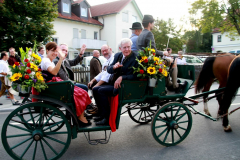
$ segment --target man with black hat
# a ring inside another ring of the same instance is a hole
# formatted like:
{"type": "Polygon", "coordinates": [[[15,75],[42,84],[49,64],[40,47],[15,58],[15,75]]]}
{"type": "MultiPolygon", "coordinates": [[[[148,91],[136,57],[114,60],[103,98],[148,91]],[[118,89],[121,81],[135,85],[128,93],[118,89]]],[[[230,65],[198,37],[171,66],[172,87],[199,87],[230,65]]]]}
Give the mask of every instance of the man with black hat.
{"type": "Polygon", "coordinates": [[[144,28],[144,29],[139,36],[137,40],[137,48],[138,50],[143,48],[148,47],[150,46],[150,42],[151,42],[151,48],[155,49],[156,53],[156,56],[161,56],[161,57],[163,56],[163,52],[158,50],[156,50],[156,46],[154,36],[152,32],[150,31],[153,30],[154,26],[154,20],[152,15],[144,15],[143,22],[142,20],[142,24],[144,28]]]}
{"type": "Polygon", "coordinates": [[[142,32],[142,28],[141,23],[137,22],[136,22],[132,24],[132,28],[129,28],[132,30],[132,34],[130,38],[133,44],[132,45],[131,50],[133,51],[137,51],[137,44],[136,44],[138,37],[141,33],[142,32]]]}

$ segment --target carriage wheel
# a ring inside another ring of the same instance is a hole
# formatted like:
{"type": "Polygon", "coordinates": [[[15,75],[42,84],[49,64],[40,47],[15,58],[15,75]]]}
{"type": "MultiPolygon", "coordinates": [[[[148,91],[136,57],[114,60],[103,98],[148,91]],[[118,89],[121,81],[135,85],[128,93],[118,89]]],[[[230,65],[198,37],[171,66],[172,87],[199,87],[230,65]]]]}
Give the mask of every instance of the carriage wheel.
{"type": "Polygon", "coordinates": [[[57,159],[62,156],[69,146],[71,141],[71,130],[70,125],[62,112],[58,109],[49,105],[42,103],[30,103],[22,106],[12,111],[5,121],[2,128],[2,134],[1,134],[3,146],[10,156],[14,159],[57,159]],[[65,124],[61,130],[56,131],[52,130],[58,125],[63,123],[65,124]],[[48,117],[44,116],[46,111],[52,114],[48,117]],[[51,118],[54,118],[55,123],[50,123],[51,118]],[[37,111],[35,110],[37,107],[37,111]]]}
{"type": "Polygon", "coordinates": [[[157,106],[153,107],[149,107],[149,104],[145,103],[137,104],[134,103],[133,105],[132,103],[128,109],[128,112],[129,116],[134,122],[142,124],[146,124],[152,121],[152,117],[154,116],[157,106]]]}
{"type": "Polygon", "coordinates": [[[187,107],[180,103],[174,102],[176,103],[172,102],[164,105],[158,110],[154,116],[151,126],[151,128],[152,134],[156,141],[165,146],[173,146],[179,143],[185,139],[189,133],[191,129],[192,125],[192,117],[190,112],[187,107]]]}

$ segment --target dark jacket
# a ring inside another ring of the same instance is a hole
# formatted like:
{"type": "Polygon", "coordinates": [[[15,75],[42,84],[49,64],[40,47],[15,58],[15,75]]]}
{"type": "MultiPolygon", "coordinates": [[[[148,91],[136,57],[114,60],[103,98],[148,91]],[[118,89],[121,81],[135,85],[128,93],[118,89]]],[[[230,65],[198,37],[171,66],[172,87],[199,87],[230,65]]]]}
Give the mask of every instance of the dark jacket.
{"type": "Polygon", "coordinates": [[[146,29],[144,29],[139,36],[137,40],[137,46],[138,50],[141,49],[139,50],[143,50],[143,46],[144,48],[146,47],[150,47],[150,40],[151,42],[151,47],[153,50],[154,48],[156,52],[156,56],[161,56],[161,57],[163,56],[163,52],[156,49],[156,46],[154,37],[153,33],[146,29]]]}
{"type": "Polygon", "coordinates": [[[11,56],[10,54],[8,61],[8,64],[12,66],[13,66],[15,62],[21,62],[21,59],[19,55],[15,54],[15,56],[11,56]]]}
{"type": "Polygon", "coordinates": [[[124,59],[123,62],[123,67],[121,67],[117,69],[114,70],[113,67],[117,62],[121,62],[123,56],[121,52],[114,54],[114,60],[111,65],[107,68],[107,72],[111,74],[116,73],[119,75],[117,76],[122,76],[122,80],[132,80],[137,79],[137,78],[136,74],[133,74],[133,65],[136,69],[138,66],[138,62],[136,60],[137,54],[135,52],[131,52],[131,54],[124,59]]]}
{"type": "Polygon", "coordinates": [[[90,80],[94,79],[94,77],[96,77],[102,70],[102,66],[99,59],[95,57],[93,57],[90,62],[90,80]]]}
{"type": "MultiPolygon", "coordinates": [[[[80,57],[79,55],[73,60],[69,60],[66,58],[64,62],[63,62],[57,75],[59,77],[63,80],[74,80],[74,74],[71,68],[71,66],[75,66],[76,65],[81,61],[83,60],[83,57],[80,57]],[[64,65],[66,69],[66,70],[65,72],[64,65]]],[[[55,66],[58,62],[59,60],[58,56],[57,58],[52,61],[55,63],[55,66]]]]}

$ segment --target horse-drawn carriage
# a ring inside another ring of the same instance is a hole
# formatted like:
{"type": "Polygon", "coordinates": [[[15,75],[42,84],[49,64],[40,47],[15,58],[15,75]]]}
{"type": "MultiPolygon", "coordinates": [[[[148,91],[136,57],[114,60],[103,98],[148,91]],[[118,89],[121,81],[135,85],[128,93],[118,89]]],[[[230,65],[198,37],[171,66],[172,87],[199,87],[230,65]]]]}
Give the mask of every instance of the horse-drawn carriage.
{"type": "MultiPolygon", "coordinates": [[[[63,81],[61,82],[54,82],[48,83],[48,88],[37,95],[30,95],[30,97],[38,99],[38,102],[28,103],[24,102],[27,97],[23,100],[22,105],[10,113],[3,125],[2,130],[2,143],[5,149],[12,158],[17,159],[38,159],[39,157],[47,159],[57,159],[65,153],[71,143],[71,139],[76,139],[78,132],[83,132],[90,144],[108,143],[111,133],[107,134],[111,128],[109,125],[105,126],[96,126],[94,121],[91,126],[83,127],[79,127],[76,115],[73,97],[74,85],[69,81],[63,81]],[[105,131],[105,137],[101,139],[91,139],[90,132],[105,131]]],[[[122,81],[119,93],[118,105],[116,121],[116,128],[119,128],[122,107],[126,106],[128,114],[132,120],[140,124],[151,123],[151,129],[154,139],[159,143],[165,146],[172,146],[177,144],[184,140],[188,135],[191,129],[192,121],[191,110],[214,120],[213,118],[195,110],[192,106],[199,103],[195,99],[209,93],[214,93],[216,90],[190,97],[184,97],[195,80],[194,66],[188,65],[178,66],[178,77],[180,81],[187,81],[187,85],[182,92],[178,94],[165,91],[165,80],[163,79],[158,81],[157,85],[154,89],[152,94],[149,93],[147,81],[122,81]]]]}

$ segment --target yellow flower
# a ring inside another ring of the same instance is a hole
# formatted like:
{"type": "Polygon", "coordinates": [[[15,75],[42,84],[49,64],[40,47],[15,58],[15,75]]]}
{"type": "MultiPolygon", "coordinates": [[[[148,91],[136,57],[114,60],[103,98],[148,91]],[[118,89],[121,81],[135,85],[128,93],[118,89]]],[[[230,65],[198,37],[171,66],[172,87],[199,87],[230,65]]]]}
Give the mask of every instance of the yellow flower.
{"type": "Polygon", "coordinates": [[[168,73],[164,68],[162,71],[162,73],[166,78],[168,74],[168,73]]]}
{"type": "Polygon", "coordinates": [[[151,49],[152,52],[155,53],[155,49],[151,49]]]}
{"type": "Polygon", "coordinates": [[[12,80],[10,81],[15,81],[20,80],[18,79],[22,77],[22,74],[20,73],[16,73],[14,74],[13,75],[10,79],[12,80]]]}
{"type": "Polygon", "coordinates": [[[13,67],[14,68],[17,66],[14,64],[13,67]]]}
{"type": "Polygon", "coordinates": [[[144,61],[146,58],[147,60],[147,56],[142,56],[142,60],[141,58],[140,63],[144,61]]]}
{"type": "Polygon", "coordinates": [[[40,72],[36,72],[36,76],[38,80],[44,81],[44,79],[41,74],[40,72]]]}
{"type": "Polygon", "coordinates": [[[159,58],[158,57],[154,57],[154,60],[157,65],[159,61],[159,58]]]}
{"type": "Polygon", "coordinates": [[[41,60],[41,57],[34,53],[33,52],[31,56],[35,59],[39,61],[40,64],[41,60]]]}
{"type": "Polygon", "coordinates": [[[147,69],[147,73],[151,74],[149,75],[156,74],[156,71],[155,67],[148,67],[147,69]]]}

